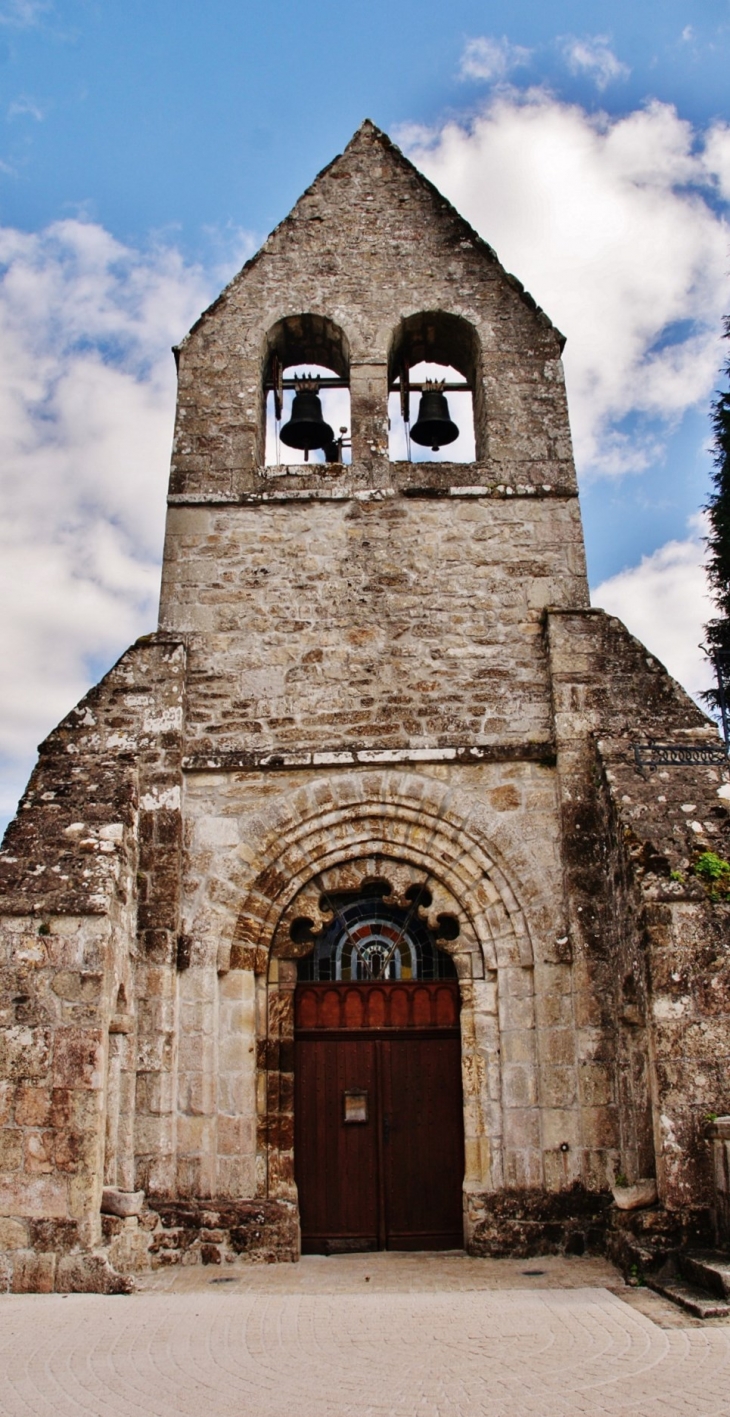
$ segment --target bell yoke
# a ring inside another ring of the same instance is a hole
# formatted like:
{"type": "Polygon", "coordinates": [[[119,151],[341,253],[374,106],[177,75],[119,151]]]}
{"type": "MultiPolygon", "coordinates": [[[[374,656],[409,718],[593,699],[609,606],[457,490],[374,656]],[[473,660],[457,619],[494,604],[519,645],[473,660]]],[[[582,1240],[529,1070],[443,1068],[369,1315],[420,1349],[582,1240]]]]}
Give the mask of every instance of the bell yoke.
{"type": "MultiPolygon", "coordinates": [[[[305,375],[294,380],[295,391],[290,418],[280,431],[280,439],[288,447],[304,451],[307,462],[310,451],[323,450],[327,462],[340,461],[340,448],[332,428],[324,419],[321,400],[319,396],[320,383],[318,379],[305,375]]],[[[453,443],[459,437],[459,428],[451,419],[447,399],[444,393],[445,381],[427,380],[423,384],[418,417],[409,434],[413,442],[437,452],[443,446],[453,443]]]]}

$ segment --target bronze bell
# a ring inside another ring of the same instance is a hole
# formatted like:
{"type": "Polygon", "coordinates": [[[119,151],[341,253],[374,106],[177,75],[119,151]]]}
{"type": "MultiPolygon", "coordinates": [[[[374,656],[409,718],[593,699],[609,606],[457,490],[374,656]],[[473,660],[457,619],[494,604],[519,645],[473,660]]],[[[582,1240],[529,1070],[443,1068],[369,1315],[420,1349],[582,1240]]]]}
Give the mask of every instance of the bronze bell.
{"type": "Polygon", "coordinates": [[[458,426],[451,420],[447,400],[443,390],[443,382],[426,380],[424,384],[417,420],[410,433],[411,440],[423,446],[430,446],[433,451],[438,451],[440,447],[454,442],[459,436],[458,426]]]}
{"type": "Polygon", "coordinates": [[[293,401],[290,420],[285,424],[280,433],[281,440],[286,446],[305,451],[305,460],[310,450],[329,448],[335,442],[333,429],[324,421],[321,402],[318,395],[319,383],[316,379],[304,378],[296,381],[296,390],[293,401]]]}

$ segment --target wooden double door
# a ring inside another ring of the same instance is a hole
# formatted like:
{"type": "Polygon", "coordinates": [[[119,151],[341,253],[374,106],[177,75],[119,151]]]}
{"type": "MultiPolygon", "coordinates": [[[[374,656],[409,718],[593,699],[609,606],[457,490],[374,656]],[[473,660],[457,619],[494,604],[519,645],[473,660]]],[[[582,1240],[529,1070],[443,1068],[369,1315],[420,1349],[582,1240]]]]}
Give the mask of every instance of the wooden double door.
{"type": "Polygon", "coordinates": [[[462,1247],[463,1126],[458,982],[446,980],[432,983],[310,983],[297,986],[295,1013],[295,1166],[299,1195],[303,1253],[326,1253],[378,1249],[445,1249],[462,1247]]]}

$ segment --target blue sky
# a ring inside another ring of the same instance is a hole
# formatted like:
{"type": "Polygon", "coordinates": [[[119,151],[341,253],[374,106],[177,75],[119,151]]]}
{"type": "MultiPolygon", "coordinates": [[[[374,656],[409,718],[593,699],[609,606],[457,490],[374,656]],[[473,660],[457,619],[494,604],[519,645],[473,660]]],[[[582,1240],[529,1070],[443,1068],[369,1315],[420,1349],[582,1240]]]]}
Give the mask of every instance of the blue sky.
{"type": "Polygon", "coordinates": [[[459,79],[460,57],[468,39],[488,33],[533,51],[532,59],[514,76],[520,84],[547,82],[565,97],[616,113],[636,107],[650,96],[673,103],[695,124],[727,112],[730,9],[726,0],[645,0],[641,3],[491,3],[371,0],[359,6],[326,0],[308,6],[297,3],[240,4],[225,0],[63,0],[53,4],[6,0],[0,43],[0,75],[6,118],[1,157],[14,169],[2,186],[3,219],[30,229],[81,209],[126,241],[143,242],[152,231],[173,232],[185,253],[208,256],[206,230],[233,224],[264,234],[285,214],[314,174],[341,148],[365,115],[389,131],[405,122],[433,123],[478,103],[483,86],[459,79]],[[589,73],[571,74],[562,59],[559,40],[566,36],[606,35],[613,51],[631,72],[598,94],[589,73]]]}
{"type": "Polygon", "coordinates": [[[367,115],[392,134],[484,235],[568,335],[566,366],[592,582],[598,601],[621,615],[695,692],[704,672],[695,648],[707,610],[698,513],[708,493],[707,407],[720,378],[722,313],[730,310],[730,138],[728,106],[730,0],[550,3],[343,3],[243,5],[226,0],[0,0],[0,654],[17,668],[0,686],[0,821],[11,812],[39,740],[135,635],[153,627],[174,392],[171,346],[367,115]]]}

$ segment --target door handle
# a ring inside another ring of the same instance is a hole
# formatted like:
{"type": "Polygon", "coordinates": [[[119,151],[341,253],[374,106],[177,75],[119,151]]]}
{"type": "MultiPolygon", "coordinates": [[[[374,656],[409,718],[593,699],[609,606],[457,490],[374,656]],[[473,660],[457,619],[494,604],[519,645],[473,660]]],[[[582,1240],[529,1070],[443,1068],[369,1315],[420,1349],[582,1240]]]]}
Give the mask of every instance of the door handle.
{"type": "Polygon", "coordinates": [[[389,1117],[386,1113],[383,1118],[383,1133],[384,1141],[387,1145],[390,1140],[390,1134],[391,1126],[389,1117]]]}

